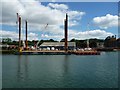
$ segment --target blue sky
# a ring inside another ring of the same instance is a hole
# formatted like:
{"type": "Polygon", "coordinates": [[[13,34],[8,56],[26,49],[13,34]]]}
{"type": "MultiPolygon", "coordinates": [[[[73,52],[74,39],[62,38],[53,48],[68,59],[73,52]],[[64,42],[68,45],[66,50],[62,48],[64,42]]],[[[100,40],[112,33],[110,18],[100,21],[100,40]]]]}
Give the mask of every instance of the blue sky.
{"type": "MultiPolygon", "coordinates": [[[[74,30],[74,28],[78,29],[78,28],[82,30],[83,31],[85,31],[87,29],[88,23],[91,23],[93,18],[96,17],[105,16],[106,14],[117,15],[118,15],[118,3],[116,2],[57,2],[60,4],[64,4],[68,5],[70,10],[74,10],[86,12],[86,13],[85,17],[84,15],[81,21],[79,21],[79,25],[72,27],[74,30]]],[[[118,32],[118,31],[117,27],[113,27],[105,30],[108,31],[109,31],[115,34],[119,33],[118,32]]],[[[97,29],[98,27],[94,25],[89,25],[89,28],[92,29],[97,29]]],[[[45,2],[41,4],[46,5],[50,3],[48,2],[45,2]]]]}
{"type": "MultiPolygon", "coordinates": [[[[8,2],[4,2],[2,8],[2,23],[0,26],[1,27],[2,25],[2,31],[3,37],[9,37],[13,39],[17,39],[18,35],[17,26],[15,23],[16,20],[15,15],[17,11],[19,12],[22,18],[23,22],[23,33],[25,32],[24,29],[24,21],[27,17],[28,23],[29,35],[28,35],[30,40],[39,39],[48,39],[52,38],[56,40],[60,40],[65,37],[63,32],[64,32],[63,23],[65,16],[65,12],[67,12],[69,16],[69,40],[73,38],[80,39],[94,38],[103,39],[109,35],[119,34],[118,33],[117,19],[118,13],[118,3],[116,2],[53,2],[43,2],[41,3],[34,0],[31,3],[27,2],[20,2],[17,0],[16,1],[18,2],[16,2],[11,5],[9,4],[12,4],[8,2]],[[11,9],[17,6],[18,7],[17,9],[9,11],[10,7],[11,9]],[[45,29],[46,24],[48,24],[47,28],[45,29]],[[89,28],[89,32],[87,31],[89,28]],[[88,25],[89,22],[89,27],[88,25]]],[[[24,40],[24,35],[23,38],[24,40]]]]}

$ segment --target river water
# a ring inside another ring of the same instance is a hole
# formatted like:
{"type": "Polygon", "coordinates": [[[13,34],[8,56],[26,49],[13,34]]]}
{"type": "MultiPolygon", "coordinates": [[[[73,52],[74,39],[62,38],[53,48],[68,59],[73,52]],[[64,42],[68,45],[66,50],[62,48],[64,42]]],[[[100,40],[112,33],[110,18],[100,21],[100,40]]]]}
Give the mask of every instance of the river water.
{"type": "Polygon", "coordinates": [[[101,55],[90,55],[84,56],[86,55],[81,56],[77,55],[2,55],[2,87],[5,88],[117,88],[118,86],[118,52],[102,52],[101,55]]]}

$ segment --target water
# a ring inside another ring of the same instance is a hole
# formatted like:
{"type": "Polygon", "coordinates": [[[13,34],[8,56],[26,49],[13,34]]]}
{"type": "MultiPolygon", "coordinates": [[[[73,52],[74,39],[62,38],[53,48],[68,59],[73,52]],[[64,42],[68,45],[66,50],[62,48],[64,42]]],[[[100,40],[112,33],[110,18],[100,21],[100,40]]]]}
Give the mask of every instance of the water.
{"type": "Polygon", "coordinates": [[[3,66],[2,71],[3,69],[2,78],[2,84],[3,88],[117,88],[118,86],[118,56],[117,52],[104,52],[100,55],[94,56],[86,56],[66,55],[20,55],[22,56],[14,55],[3,55],[2,58],[2,64],[3,66]]]}
{"type": "Polygon", "coordinates": [[[0,89],[2,89],[2,55],[0,55],[0,89]]]}

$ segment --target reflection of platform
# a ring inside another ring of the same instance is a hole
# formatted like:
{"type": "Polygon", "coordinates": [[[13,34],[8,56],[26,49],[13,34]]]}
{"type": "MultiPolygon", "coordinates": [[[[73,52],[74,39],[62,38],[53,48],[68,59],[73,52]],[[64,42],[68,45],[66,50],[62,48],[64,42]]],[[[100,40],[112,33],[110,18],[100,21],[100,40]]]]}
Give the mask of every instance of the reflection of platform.
{"type": "Polygon", "coordinates": [[[100,52],[96,51],[70,51],[66,52],[61,50],[57,51],[56,50],[50,51],[51,50],[46,51],[48,50],[45,50],[41,51],[23,51],[15,53],[15,54],[20,55],[18,54],[25,55],[69,55],[73,54],[78,55],[100,55],[100,52]]]}

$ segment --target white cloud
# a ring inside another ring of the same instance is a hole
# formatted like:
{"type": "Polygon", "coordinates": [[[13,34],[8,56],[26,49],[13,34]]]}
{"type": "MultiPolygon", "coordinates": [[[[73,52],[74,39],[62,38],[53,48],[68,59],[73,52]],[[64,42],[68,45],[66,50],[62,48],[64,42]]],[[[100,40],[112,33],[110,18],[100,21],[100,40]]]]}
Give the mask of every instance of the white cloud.
{"type": "Polygon", "coordinates": [[[112,33],[104,31],[105,30],[95,29],[97,30],[93,30],[81,32],[70,30],[69,33],[69,40],[73,38],[80,39],[86,39],[95,38],[100,39],[104,39],[108,36],[114,35],[112,33]]]}
{"type": "Polygon", "coordinates": [[[107,14],[106,16],[97,17],[93,18],[93,23],[101,28],[106,29],[110,27],[117,27],[118,25],[118,16],[116,15],[107,14]]]}
{"type": "Polygon", "coordinates": [[[63,10],[67,10],[68,8],[68,6],[64,4],[57,4],[49,3],[48,6],[55,9],[63,10]]]}
{"type": "MultiPolygon", "coordinates": [[[[18,33],[13,31],[10,31],[0,30],[1,35],[0,38],[11,38],[13,40],[18,40],[18,33]]],[[[30,32],[29,34],[28,32],[28,40],[38,40],[38,35],[35,33],[30,32]]],[[[22,37],[21,41],[22,40],[25,40],[25,34],[22,34],[21,38],[22,37]]]]}
{"type": "Polygon", "coordinates": [[[63,35],[54,35],[42,34],[41,38],[42,36],[42,38],[51,39],[52,39],[60,41],[63,37],[64,39],[63,35]]]}
{"type": "MultiPolygon", "coordinates": [[[[44,34],[51,34],[46,37],[50,36],[57,37],[58,35],[59,39],[63,34],[63,29],[65,28],[62,28],[64,25],[65,14],[67,14],[63,11],[69,9],[69,7],[67,5],[63,4],[57,4],[50,3],[46,6],[42,5],[39,1],[33,0],[27,1],[29,0],[13,0],[11,3],[9,0],[5,0],[4,2],[3,0],[1,4],[0,2],[0,6],[2,6],[2,19],[0,23],[2,24],[13,25],[14,25],[15,27],[17,18],[16,15],[17,11],[22,17],[22,28],[24,28],[25,24],[24,22],[27,18],[28,22],[28,30],[31,32],[36,31],[44,34]],[[47,28],[44,27],[48,24],[47,28]],[[60,37],[59,36],[60,34],[60,37]]],[[[78,21],[79,20],[81,19],[84,14],[85,16],[85,12],[77,11],[68,10],[69,22],[69,26],[74,26],[79,24],[78,21]]]]}
{"type": "MultiPolygon", "coordinates": [[[[30,25],[36,25],[38,26],[49,23],[51,25],[56,25],[63,26],[64,21],[65,17],[65,12],[60,9],[64,9],[65,10],[70,8],[67,5],[63,4],[56,4],[50,3],[46,6],[42,5],[39,1],[34,0],[26,1],[28,0],[23,1],[25,0],[14,0],[11,2],[8,0],[4,0],[6,1],[2,1],[2,4],[1,2],[0,6],[2,6],[2,13],[1,15],[2,19],[0,23],[5,24],[11,25],[15,25],[16,23],[17,17],[16,19],[16,15],[17,11],[22,17],[22,21],[24,21],[26,19],[28,20],[30,25]],[[55,8],[50,8],[53,7],[55,8]]],[[[75,20],[77,19],[81,19],[84,14],[85,16],[85,12],[77,11],[68,10],[69,20],[70,24],[69,25],[71,26],[79,24],[77,22],[77,20],[75,24],[75,20]],[[74,21],[72,21],[73,19],[74,21]]]]}
{"type": "Polygon", "coordinates": [[[18,40],[18,34],[15,32],[10,31],[0,30],[1,35],[0,38],[10,38],[14,40],[18,40]]]}
{"type": "Polygon", "coordinates": [[[38,34],[30,32],[29,34],[28,32],[28,40],[38,40],[38,34]]]}
{"type": "MultiPolygon", "coordinates": [[[[63,4],[56,4],[50,3],[46,6],[42,5],[39,1],[33,0],[29,1],[19,0],[15,0],[12,2],[8,1],[10,0],[6,0],[1,3],[0,2],[0,7],[2,4],[2,22],[0,22],[1,24],[14,25],[16,24],[16,19],[17,21],[16,15],[17,11],[22,16],[22,20],[23,22],[26,18],[28,21],[28,32],[29,30],[28,39],[30,40],[39,39],[43,38],[50,39],[52,38],[56,40],[62,40],[60,39],[64,38],[64,28],[60,27],[64,25],[65,13],[64,9],[65,11],[66,9],[69,17],[69,26],[74,26],[79,24],[79,20],[81,20],[81,18],[87,13],[80,11],[75,11],[69,10],[69,8],[67,5],[63,4]],[[48,24],[47,28],[45,28],[47,24],[48,24]],[[40,32],[41,35],[40,36],[38,32],[40,32]],[[35,32],[36,30],[36,33],[33,33],[33,31],[35,32]]],[[[88,32],[87,31],[83,32],[81,32],[74,30],[69,30],[69,40],[73,38],[79,39],[96,38],[104,38],[109,35],[111,35],[113,34],[102,30],[92,30],[88,32]]],[[[6,31],[4,30],[1,32],[3,37],[10,37],[13,39],[18,39],[18,35],[16,32],[12,31],[6,31]]],[[[106,25],[104,26],[100,23],[105,20],[102,19],[101,21],[98,22],[94,17],[94,22],[96,22],[96,24],[105,27],[105,26],[109,27],[109,25],[106,25]]],[[[112,15],[105,15],[107,16],[102,16],[104,17],[108,16],[108,17],[112,15]]],[[[110,20],[108,19],[108,21],[112,21],[110,20]]],[[[97,17],[100,18],[101,20],[101,17],[97,17]]],[[[116,21],[113,19],[112,19],[112,20],[116,21]]],[[[23,25],[24,27],[24,22],[23,25]]]]}
{"type": "MultiPolygon", "coordinates": [[[[69,30],[68,33],[68,40],[70,40],[74,38],[77,39],[81,40],[82,39],[86,39],[95,38],[100,39],[104,39],[108,36],[111,36],[115,34],[108,32],[107,32],[103,30],[97,29],[98,30],[93,30],[81,32],[74,30],[69,30]]],[[[64,38],[64,32],[62,36],[62,32],[60,35],[56,34],[50,35],[46,34],[42,34],[42,37],[47,39],[51,39],[52,38],[56,40],[62,40],[60,39],[64,38]]]]}
{"type": "Polygon", "coordinates": [[[68,11],[70,21],[71,20],[75,19],[79,20],[83,17],[82,16],[86,14],[85,12],[75,11],[68,11]]]}
{"type": "MultiPolygon", "coordinates": [[[[105,30],[101,30],[97,29],[99,30],[93,30],[81,32],[74,30],[69,30],[68,33],[68,40],[74,39],[73,38],[81,40],[79,39],[87,39],[91,38],[104,39],[108,36],[112,36],[113,34],[109,32],[103,31],[105,30]]],[[[53,30],[52,33],[53,34],[44,33],[40,35],[36,34],[37,33],[29,32],[28,35],[28,40],[38,40],[39,38],[42,39],[42,38],[46,39],[50,39],[59,40],[60,41],[63,37],[64,39],[64,32],[60,32],[59,34],[55,33],[54,32],[53,30]]],[[[18,33],[12,31],[8,31],[2,30],[0,32],[2,36],[0,36],[0,37],[5,38],[11,38],[13,40],[18,40],[18,33]]],[[[22,34],[22,40],[25,40],[25,36],[26,35],[22,34]]]]}

